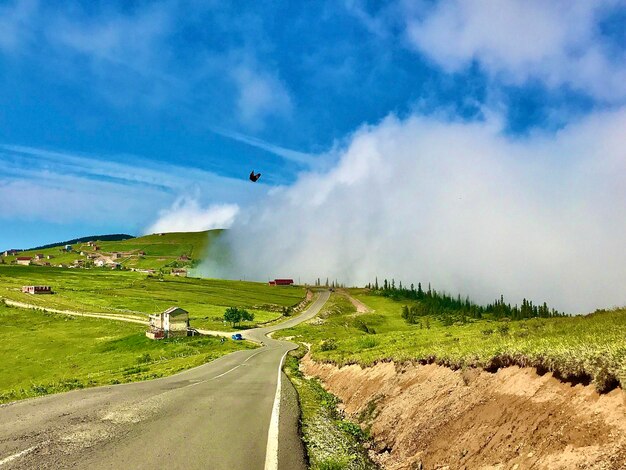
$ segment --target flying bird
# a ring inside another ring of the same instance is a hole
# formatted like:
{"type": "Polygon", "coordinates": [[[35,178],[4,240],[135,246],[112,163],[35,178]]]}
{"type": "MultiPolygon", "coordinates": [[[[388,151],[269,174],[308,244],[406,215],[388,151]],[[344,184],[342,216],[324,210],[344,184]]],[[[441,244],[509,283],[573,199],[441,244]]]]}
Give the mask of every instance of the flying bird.
{"type": "Polygon", "coordinates": [[[249,177],[250,181],[255,182],[261,177],[261,173],[259,173],[255,174],[254,170],[251,172],[249,177]]]}

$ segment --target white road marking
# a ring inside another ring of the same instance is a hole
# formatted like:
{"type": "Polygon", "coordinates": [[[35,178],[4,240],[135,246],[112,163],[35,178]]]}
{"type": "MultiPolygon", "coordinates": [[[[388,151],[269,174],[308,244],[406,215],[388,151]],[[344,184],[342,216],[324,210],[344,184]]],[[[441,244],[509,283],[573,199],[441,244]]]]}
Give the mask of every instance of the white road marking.
{"type": "Polygon", "coordinates": [[[279,420],[281,393],[281,383],[282,367],[284,359],[288,351],[283,354],[283,355],[279,364],[278,371],[278,375],[276,391],[268,433],[268,438],[266,452],[265,470],[278,470],[278,454],[279,420]]]}
{"type": "Polygon", "coordinates": [[[219,378],[224,376],[240,367],[248,361],[265,350],[266,349],[263,349],[256,352],[250,356],[240,364],[212,378],[190,384],[183,387],[184,388],[193,386],[208,382],[219,378]]]}
{"type": "Polygon", "coordinates": [[[0,461],[0,466],[4,465],[13,461],[27,454],[48,443],[48,441],[43,442],[36,445],[9,456],[1,460],[0,461]]]}

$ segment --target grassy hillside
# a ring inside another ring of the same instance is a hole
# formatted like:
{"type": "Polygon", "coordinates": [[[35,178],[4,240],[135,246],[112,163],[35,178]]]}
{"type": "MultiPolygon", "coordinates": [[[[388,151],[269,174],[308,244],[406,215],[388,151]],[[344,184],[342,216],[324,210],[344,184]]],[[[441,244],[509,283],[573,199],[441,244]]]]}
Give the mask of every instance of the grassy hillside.
{"type": "Polygon", "coordinates": [[[203,364],[233,351],[255,347],[247,342],[226,341],[222,344],[219,339],[212,337],[199,337],[181,338],[153,341],[145,337],[143,327],[126,323],[45,313],[29,310],[6,307],[0,303],[0,403],[40,395],[93,386],[144,380],[173,374],[181,370],[203,364]]]}
{"type": "Polygon", "coordinates": [[[72,252],[62,251],[63,245],[42,249],[23,251],[16,256],[0,256],[0,262],[7,264],[13,263],[17,257],[34,257],[38,254],[44,255],[44,259],[32,261],[36,264],[42,264],[49,263],[53,266],[64,265],[68,266],[79,260],[92,265],[99,258],[120,263],[124,268],[147,269],[160,269],[176,267],[187,267],[192,266],[201,260],[207,248],[214,239],[219,236],[222,230],[209,230],[211,231],[156,234],[119,241],[108,241],[92,240],[100,249],[96,250],[86,242],[72,244],[72,252]],[[112,258],[111,253],[121,253],[121,258],[112,258]],[[189,260],[181,260],[180,256],[187,256],[189,260]],[[54,258],[47,259],[48,254],[54,258]],[[93,258],[89,259],[90,254],[93,258]]]}
{"type": "Polygon", "coordinates": [[[159,278],[136,272],[128,271],[65,269],[51,267],[17,266],[0,265],[0,297],[50,308],[88,312],[97,312],[132,315],[144,318],[151,313],[159,312],[176,305],[189,311],[192,327],[207,329],[231,329],[220,320],[227,306],[244,307],[255,314],[255,323],[267,321],[280,318],[282,307],[294,306],[305,297],[305,290],[298,287],[272,287],[262,283],[171,277],[159,278]],[[55,295],[30,295],[21,293],[21,286],[34,284],[51,285],[55,295]]]}
{"type": "Polygon", "coordinates": [[[367,290],[351,290],[352,295],[372,309],[370,313],[358,314],[350,301],[340,294],[335,293],[319,319],[297,327],[279,332],[277,336],[295,336],[306,342],[312,342],[313,359],[341,364],[358,363],[366,366],[379,361],[411,361],[446,365],[454,368],[477,367],[493,370],[503,366],[514,365],[537,367],[539,371],[551,371],[567,380],[586,383],[593,381],[599,391],[607,391],[620,384],[626,389],[626,309],[595,313],[588,316],[526,319],[517,321],[480,319],[469,319],[449,325],[434,316],[423,316],[414,324],[407,323],[401,316],[406,302],[369,294],[367,290]]]}

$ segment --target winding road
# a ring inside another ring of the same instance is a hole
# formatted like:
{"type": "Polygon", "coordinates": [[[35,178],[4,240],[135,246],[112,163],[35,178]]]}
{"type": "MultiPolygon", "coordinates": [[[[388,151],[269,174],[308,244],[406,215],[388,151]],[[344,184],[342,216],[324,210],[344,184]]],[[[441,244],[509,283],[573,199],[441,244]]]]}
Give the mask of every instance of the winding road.
{"type": "Polygon", "coordinates": [[[295,391],[280,370],[285,353],[297,346],[292,343],[274,340],[265,335],[274,331],[290,327],[315,316],[329,298],[329,292],[321,292],[305,312],[280,324],[242,332],[244,337],[264,344],[261,348],[233,353],[206,364],[169,377],[143,382],[94,388],[26,400],[0,406],[0,469],[157,469],[235,469],[296,470],[305,468],[303,449],[297,430],[299,413],[295,391]]]}

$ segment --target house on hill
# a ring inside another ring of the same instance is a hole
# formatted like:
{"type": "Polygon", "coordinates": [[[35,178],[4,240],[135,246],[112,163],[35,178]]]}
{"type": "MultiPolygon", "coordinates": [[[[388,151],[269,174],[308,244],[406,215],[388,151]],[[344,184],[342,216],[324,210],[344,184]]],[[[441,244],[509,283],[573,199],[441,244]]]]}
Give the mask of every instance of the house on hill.
{"type": "Polygon", "coordinates": [[[11,249],[13,250],[7,250],[2,254],[5,256],[14,256],[18,254],[18,250],[17,250],[11,249]]]}
{"type": "Polygon", "coordinates": [[[35,295],[36,294],[53,294],[51,286],[36,285],[31,285],[33,286],[23,286],[22,288],[22,292],[35,295]]]}
{"type": "Polygon", "coordinates": [[[171,274],[175,276],[184,277],[188,276],[187,275],[187,270],[185,269],[178,268],[174,268],[171,270],[171,274]]]}
{"type": "Polygon", "coordinates": [[[286,286],[293,285],[294,283],[293,279],[276,279],[272,281],[269,281],[269,285],[272,286],[286,286]]]}
{"type": "Polygon", "coordinates": [[[182,255],[177,259],[180,261],[189,261],[192,259],[188,256],[186,255],[182,255]]]}
{"type": "Polygon", "coordinates": [[[146,337],[153,339],[159,339],[171,337],[187,336],[190,334],[189,313],[185,310],[179,307],[172,307],[161,313],[157,314],[151,314],[149,319],[150,323],[150,328],[146,333],[146,337]]]}
{"type": "Polygon", "coordinates": [[[72,250],[72,245],[68,245],[70,244],[64,246],[64,250],[67,252],[71,252],[72,250]]]}
{"type": "Polygon", "coordinates": [[[44,259],[44,254],[38,253],[40,254],[36,254],[35,258],[36,260],[40,260],[44,259]]]}
{"type": "Polygon", "coordinates": [[[31,264],[32,260],[32,258],[30,257],[17,257],[16,259],[16,263],[19,265],[23,265],[27,266],[31,264]]]}

